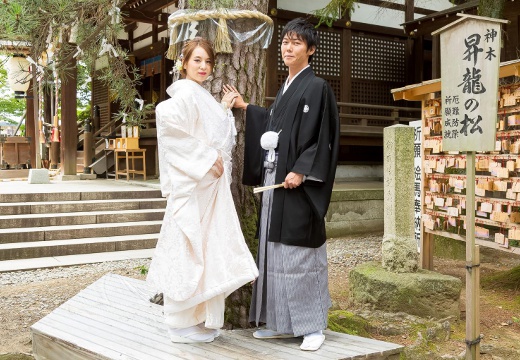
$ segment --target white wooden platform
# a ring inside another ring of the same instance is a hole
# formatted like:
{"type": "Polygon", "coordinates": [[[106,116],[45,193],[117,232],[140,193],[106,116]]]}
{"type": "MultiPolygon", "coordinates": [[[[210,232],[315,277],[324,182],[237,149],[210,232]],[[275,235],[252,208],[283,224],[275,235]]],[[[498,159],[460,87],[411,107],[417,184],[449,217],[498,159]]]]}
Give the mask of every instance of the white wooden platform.
{"type": "Polygon", "coordinates": [[[253,329],[225,331],[213,342],[206,344],[175,344],[170,341],[163,321],[162,306],[150,303],[149,298],[155,293],[142,281],[109,273],[85,289],[32,326],[33,353],[37,360],[131,359],[146,360],[209,359],[213,360],[236,359],[257,359],[261,360],[284,359],[316,359],[320,360],[341,359],[374,359],[391,360],[398,359],[403,346],[329,331],[325,332],[326,340],[321,349],[315,352],[303,352],[299,348],[302,338],[288,339],[258,340],[252,337],[253,329]]]}

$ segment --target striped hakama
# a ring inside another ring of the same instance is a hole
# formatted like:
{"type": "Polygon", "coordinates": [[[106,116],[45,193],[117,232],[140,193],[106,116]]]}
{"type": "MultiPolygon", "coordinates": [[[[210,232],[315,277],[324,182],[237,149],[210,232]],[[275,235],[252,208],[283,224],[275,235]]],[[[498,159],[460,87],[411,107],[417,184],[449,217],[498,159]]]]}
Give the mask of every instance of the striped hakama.
{"type": "MultiPolygon", "coordinates": [[[[328,309],[331,305],[328,283],[326,243],[318,248],[310,248],[286,245],[267,241],[267,236],[269,228],[273,195],[274,189],[263,192],[261,211],[259,235],[259,247],[257,257],[257,264],[260,274],[253,287],[253,292],[250,310],[249,321],[257,326],[264,322],[268,329],[283,333],[293,334],[299,336],[326,329],[328,309]]],[[[275,180],[276,164],[264,162],[265,169],[264,186],[273,185],[275,180]]]]}

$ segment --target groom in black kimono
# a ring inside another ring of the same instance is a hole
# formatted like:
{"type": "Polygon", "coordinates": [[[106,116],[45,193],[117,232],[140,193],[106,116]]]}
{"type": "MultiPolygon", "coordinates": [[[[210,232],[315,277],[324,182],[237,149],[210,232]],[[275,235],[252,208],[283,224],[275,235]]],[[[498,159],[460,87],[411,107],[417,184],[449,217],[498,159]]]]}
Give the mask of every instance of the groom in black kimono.
{"type": "Polygon", "coordinates": [[[259,243],[257,263],[261,274],[254,284],[249,320],[257,325],[265,324],[266,328],[255,332],[253,337],[261,339],[305,336],[300,349],[313,351],[319,349],[325,338],[322,332],[327,326],[327,313],[331,303],[328,288],[325,222],[324,218],[329,205],[335,174],[339,140],[339,118],[334,94],[328,82],[315,76],[309,65],[320,41],[313,25],[300,18],[288,23],[282,31],[281,55],[289,71],[287,80],[279,91],[273,105],[267,109],[246,103],[233,86],[224,85],[224,93],[232,92],[237,94],[234,107],[246,110],[246,134],[243,181],[247,185],[270,185],[284,183],[282,187],[262,193],[262,203],[258,235],[259,243]]]}

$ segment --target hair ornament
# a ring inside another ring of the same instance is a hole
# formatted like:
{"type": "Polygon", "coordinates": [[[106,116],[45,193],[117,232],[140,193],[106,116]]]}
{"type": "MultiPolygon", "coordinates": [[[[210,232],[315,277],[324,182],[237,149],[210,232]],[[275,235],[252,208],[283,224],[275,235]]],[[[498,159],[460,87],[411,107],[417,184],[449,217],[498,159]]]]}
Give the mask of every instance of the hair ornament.
{"type": "Polygon", "coordinates": [[[173,80],[174,82],[178,80],[183,69],[183,56],[181,53],[178,58],[177,58],[173,67],[171,71],[170,72],[173,76],[173,80]]]}

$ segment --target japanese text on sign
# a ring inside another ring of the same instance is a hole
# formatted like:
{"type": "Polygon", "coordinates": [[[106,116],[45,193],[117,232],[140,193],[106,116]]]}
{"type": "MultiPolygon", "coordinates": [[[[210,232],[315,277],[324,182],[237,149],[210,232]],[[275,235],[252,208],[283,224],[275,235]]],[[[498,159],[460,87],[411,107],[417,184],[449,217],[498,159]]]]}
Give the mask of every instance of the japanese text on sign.
{"type": "Polygon", "coordinates": [[[495,146],[498,80],[500,44],[500,24],[491,22],[480,22],[472,19],[467,20],[441,33],[442,101],[443,147],[444,151],[493,151],[495,146]]]}
{"type": "Polygon", "coordinates": [[[418,250],[420,249],[421,239],[421,214],[422,206],[421,208],[422,171],[421,166],[422,162],[421,157],[421,146],[422,138],[421,134],[422,128],[422,120],[413,121],[408,124],[414,128],[414,199],[414,234],[416,242],[417,242],[418,250]]]}

